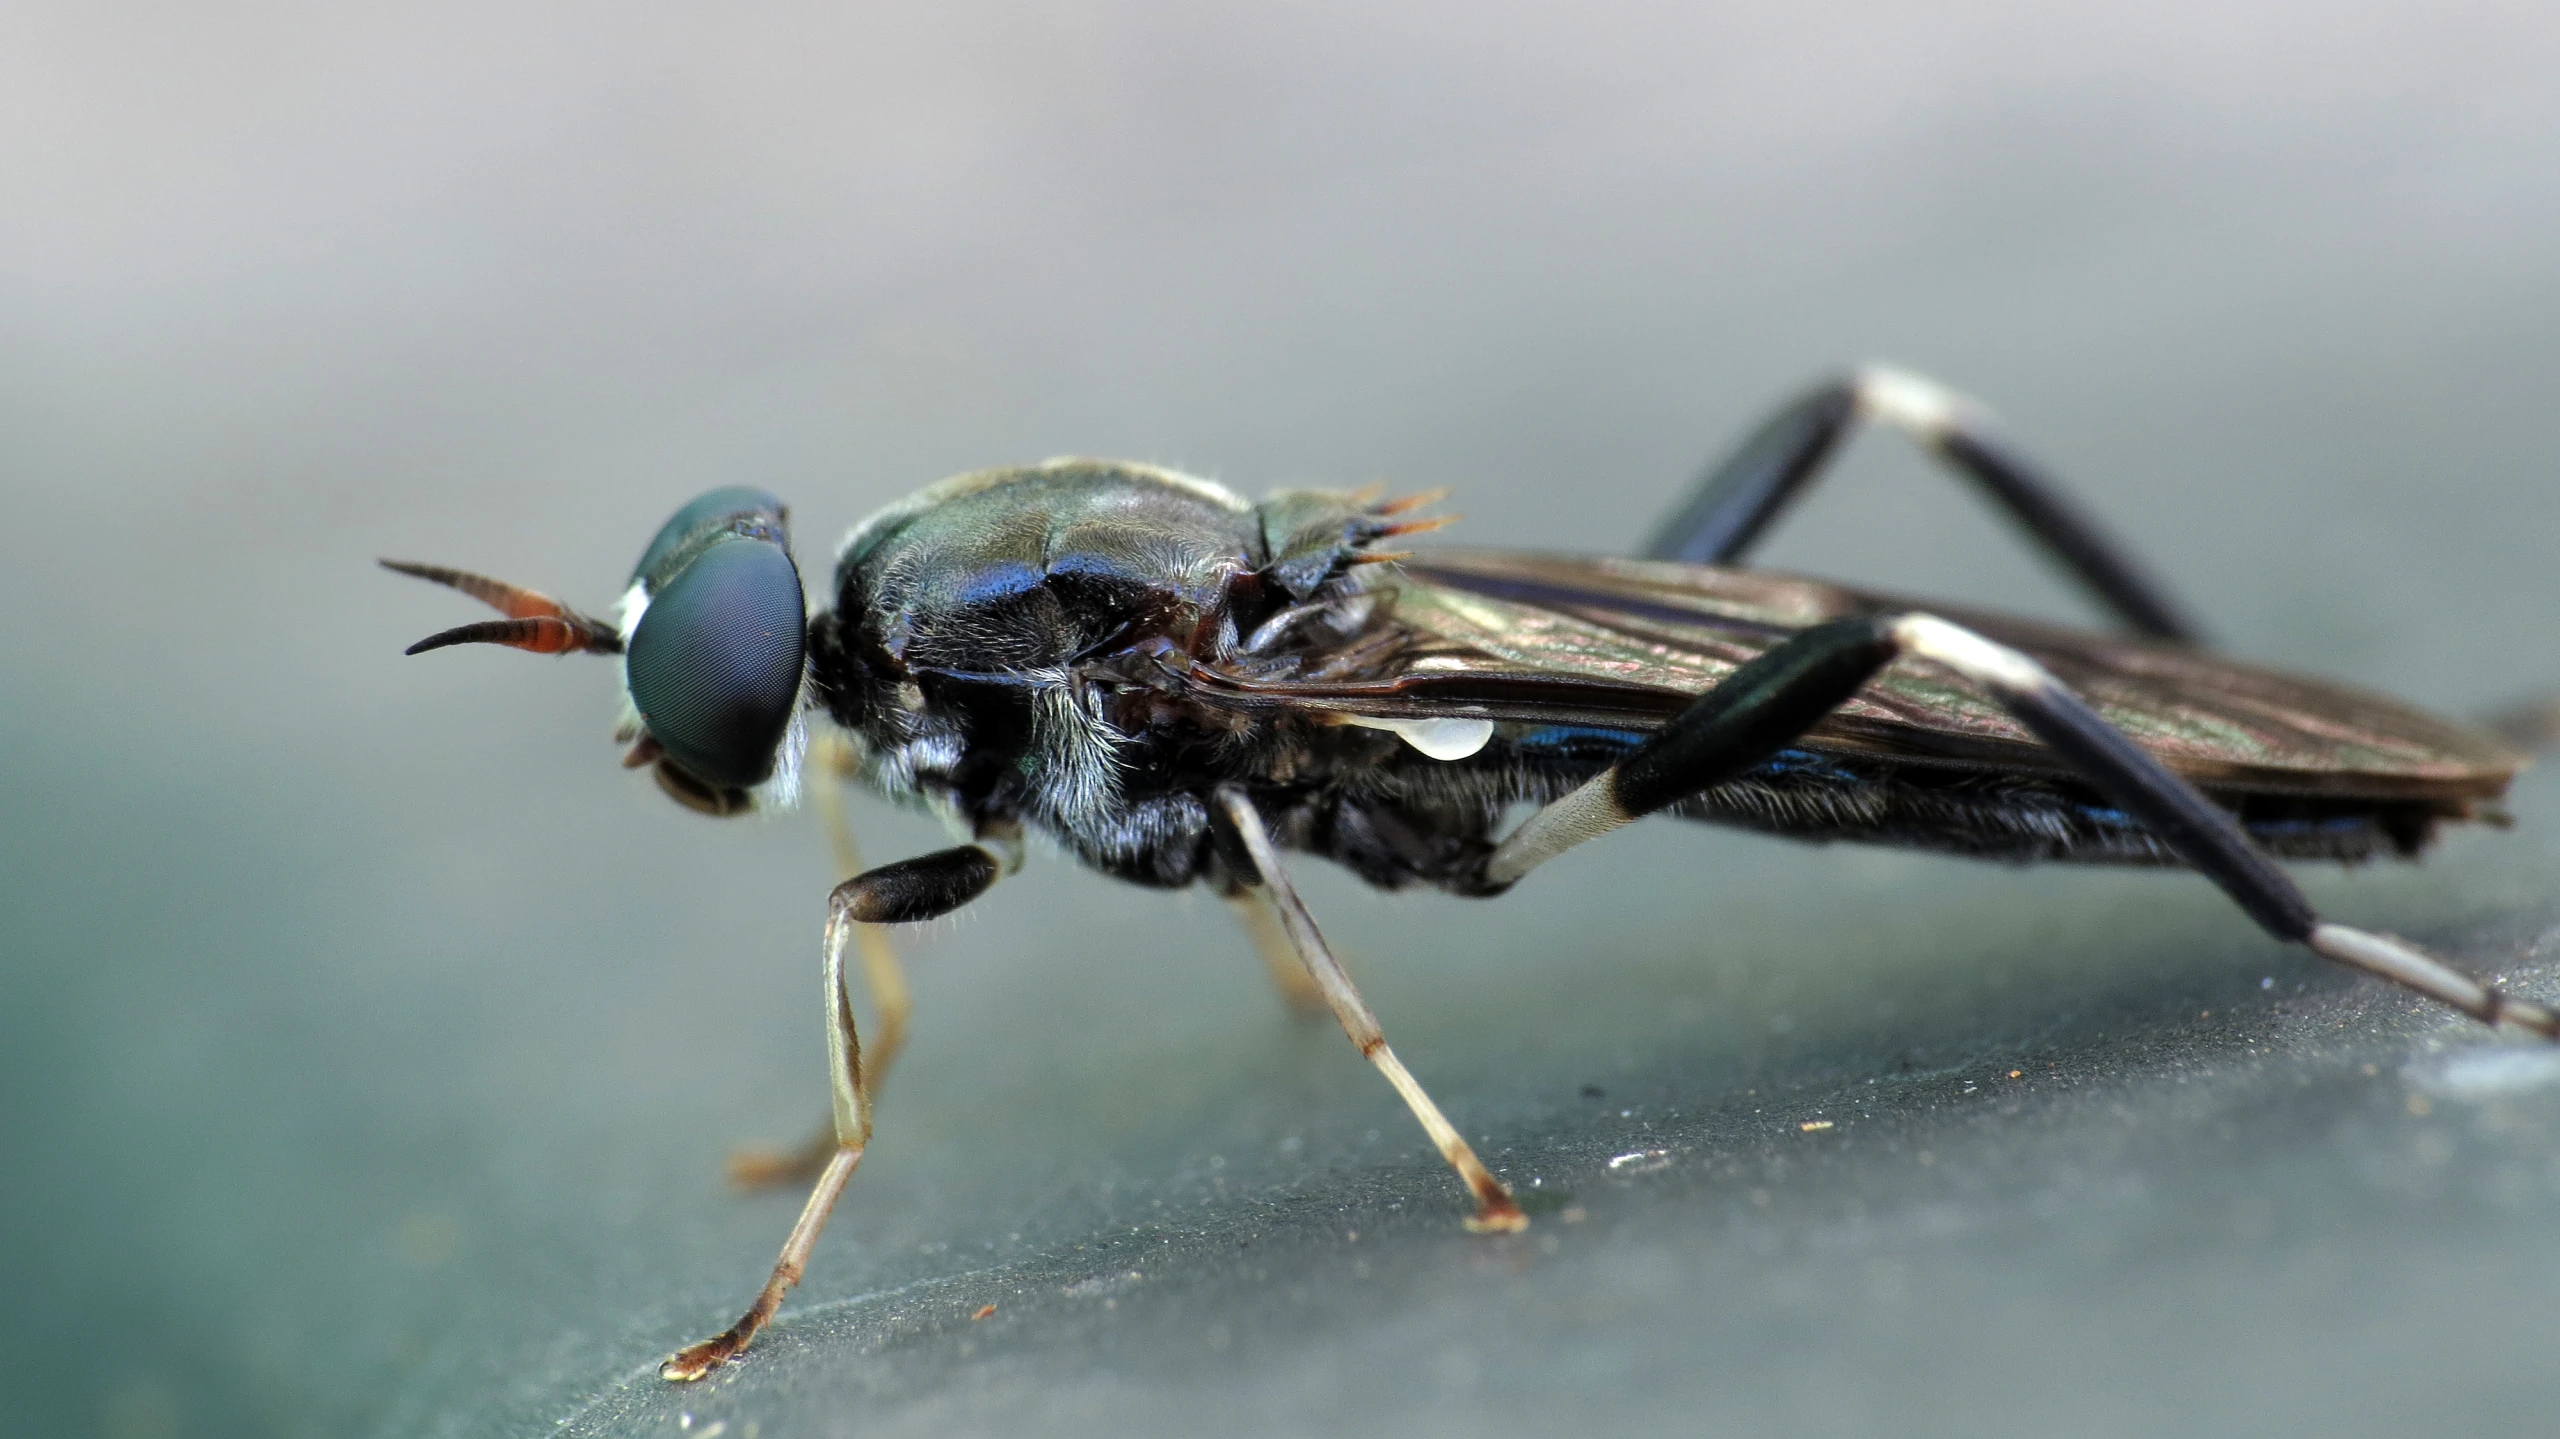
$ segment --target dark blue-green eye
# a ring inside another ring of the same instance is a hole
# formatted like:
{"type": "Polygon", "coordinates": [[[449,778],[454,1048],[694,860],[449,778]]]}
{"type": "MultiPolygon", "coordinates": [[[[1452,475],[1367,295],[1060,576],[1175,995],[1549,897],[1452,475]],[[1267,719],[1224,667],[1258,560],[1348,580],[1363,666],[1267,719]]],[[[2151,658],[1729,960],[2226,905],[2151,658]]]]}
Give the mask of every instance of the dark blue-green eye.
{"type": "Polygon", "coordinates": [[[634,567],[632,579],[647,582],[654,593],[671,576],[654,574],[680,547],[708,531],[741,526],[769,529],[774,540],[781,542],[788,509],[775,495],[752,487],[734,486],[711,490],[682,507],[661,527],[634,567]]]}
{"type": "Polygon", "coordinates": [[[697,779],[725,789],[744,789],[770,778],[798,698],[804,662],[804,603],[797,570],[778,533],[780,504],[758,491],[726,489],[698,499],[664,529],[641,566],[649,603],[626,643],[625,674],[630,698],[649,734],[672,761],[697,779]],[[725,521],[761,516],[776,522],[770,531],[751,523],[733,528],[725,521]]]}

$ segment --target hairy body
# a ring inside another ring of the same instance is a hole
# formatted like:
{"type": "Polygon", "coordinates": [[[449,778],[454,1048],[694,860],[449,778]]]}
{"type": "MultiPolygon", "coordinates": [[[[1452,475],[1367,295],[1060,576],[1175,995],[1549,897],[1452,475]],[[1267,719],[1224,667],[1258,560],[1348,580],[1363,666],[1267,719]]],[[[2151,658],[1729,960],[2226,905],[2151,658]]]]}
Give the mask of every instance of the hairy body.
{"type": "MultiPolygon", "coordinates": [[[[1103,873],[1147,885],[1237,884],[1209,816],[1219,785],[1244,785],[1283,846],[1340,862],[1374,884],[1493,893],[1481,870],[1509,809],[1552,801],[1632,753],[1701,690],[1802,625],[1912,605],[1810,581],[1712,567],[1490,555],[1372,567],[1372,543],[1396,527],[1359,497],[1297,492],[1253,505],[1208,482],[1151,467],[1070,460],[949,480],[870,521],[846,540],[834,578],[834,607],[811,628],[811,672],[826,713],[858,741],[863,774],[884,792],[942,810],[968,829],[1025,823],[1103,873]],[[1400,737],[1404,729],[1472,722],[1491,726],[1476,749],[1439,759],[1400,737]]],[[[2241,820],[2257,843],[2280,857],[2350,860],[2409,855],[2502,787],[2516,761],[2480,738],[2380,698],[2153,645],[1972,616],[1969,623],[2053,664],[2241,820]],[[2254,698],[2256,713],[2231,715],[2233,693],[2254,698]]],[[[1669,812],[1803,839],[1867,841],[2009,860],[2177,864],[2157,836],[1977,700],[1918,672],[1879,678],[1873,702],[1669,812]]]]}

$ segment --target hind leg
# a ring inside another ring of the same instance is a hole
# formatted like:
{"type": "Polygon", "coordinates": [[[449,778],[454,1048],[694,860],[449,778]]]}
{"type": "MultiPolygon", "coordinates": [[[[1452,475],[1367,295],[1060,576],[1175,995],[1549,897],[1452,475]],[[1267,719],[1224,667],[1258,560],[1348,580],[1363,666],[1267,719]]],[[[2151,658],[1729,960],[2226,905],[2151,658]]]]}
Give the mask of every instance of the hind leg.
{"type": "Polygon", "coordinates": [[[2201,632],[2171,595],[2040,465],[1999,435],[1985,407],[1924,377],[1878,365],[1823,382],[1778,409],[1702,479],[1692,498],[1657,531],[1641,553],[1648,558],[1719,564],[1738,564],[1792,502],[1811,484],[1855,425],[1872,419],[1900,429],[1934,457],[1974,483],[2025,532],[2032,544],[2058,563],[2133,631],[2153,638],[2200,645],[2201,632]]]}
{"type": "Polygon", "coordinates": [[[2007,709],[2027,730],[2229,896],[2268,934],[2344,965],[2392,982],[2483,1021],[2560,1039],[2560,1014],[2539,1004],[2513,998],[2401,941],[2323,919],[2289,877],[2246,836],[2238,821],[2105,720],[2030,657],[1926,613],[1846,619],[1808,629],[1733,672],[1646,743],[1585,784],[1530,816],[1486,861],[1481,889],[1504,889],[1550,858],[1743,772],[1797,740],[1896,657],[1911,656],[1949,670],[2007,709]]]}

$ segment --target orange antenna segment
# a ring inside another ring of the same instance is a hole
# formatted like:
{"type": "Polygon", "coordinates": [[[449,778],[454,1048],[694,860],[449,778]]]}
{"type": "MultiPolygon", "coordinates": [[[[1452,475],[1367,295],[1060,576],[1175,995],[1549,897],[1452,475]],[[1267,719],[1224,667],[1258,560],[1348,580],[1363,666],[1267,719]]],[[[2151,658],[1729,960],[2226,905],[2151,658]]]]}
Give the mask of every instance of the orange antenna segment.
{"type": "Polygon", "coordinates": [[[526,588],[452,568],[385,559],[378,562],[387,569],[451,588],[484,602],[510,618],[502,621],[486,621],[445,630],[408,648],[408,655],[464,643],[494,643],[538,653],[620,653],[623,647],[617,631],[606,622],[579,613],[548,596],[526,588]]]}

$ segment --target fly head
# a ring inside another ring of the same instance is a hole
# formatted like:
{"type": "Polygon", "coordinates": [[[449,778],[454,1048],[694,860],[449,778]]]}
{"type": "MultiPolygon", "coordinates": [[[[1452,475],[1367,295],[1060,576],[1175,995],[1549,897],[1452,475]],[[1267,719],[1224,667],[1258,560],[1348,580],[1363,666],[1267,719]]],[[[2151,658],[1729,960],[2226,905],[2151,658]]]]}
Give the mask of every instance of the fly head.
{"type": "Polygon", "coordinates": [[[795,726],[804,671],[807,620],[799,576],[789,551],[786,506],[764,491],[733,486],[709,492],[677,511],[646,547],[623,597],[619,625],[586,616],[533,591],[442,567],[385,561],[386,567],[460,590],[501,610],[508,618],[459,627],[422,640],[410,653],[464,643],[496,643],[543,653],[620,654],[628,713],[616,737],[629,745],[626,766],[649,765],[662,790],[690,808],[719,816],[751,809],[755,788],[797,767],[795,726]]]}

